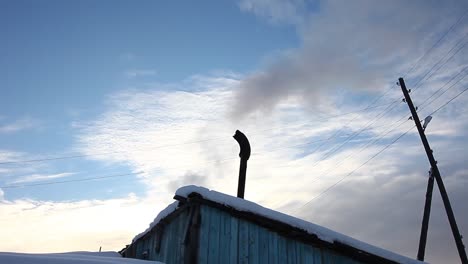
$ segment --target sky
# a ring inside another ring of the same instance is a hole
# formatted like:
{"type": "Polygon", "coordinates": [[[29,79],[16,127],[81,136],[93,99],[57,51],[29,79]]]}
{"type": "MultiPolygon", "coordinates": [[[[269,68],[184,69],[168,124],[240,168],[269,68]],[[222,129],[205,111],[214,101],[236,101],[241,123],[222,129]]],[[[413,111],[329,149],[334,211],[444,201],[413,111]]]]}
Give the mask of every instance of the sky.
{"type": "MultiPolygon", "coordinates": [[[[0,227],[0,251],[29,252],[56,252],[86,250],[120,250],[148,226],[159,211],[173,201],[174,192],[181,186],[195,184],[236,196],[240,148],[232,136],[237,128],[246,134],[252,146],[252,155],[248,164],[245,198],[266,207],[295,216],[409,257],[416,257],[429,168],[429,163],[397,82],[403,76],[422,120],[430,114],[433,118],[426,132],[443,177],[462,235],[468,232],[467,184],[468,94],[463,93],[467,87],[468,2],[462,0],[434,1],[313,0],[165,1],[7,1],[0,2],[0,227]]],[[[459,259],[437,186],[435,185],[425,260],[433,263],[458,263],[459,259]]]]}

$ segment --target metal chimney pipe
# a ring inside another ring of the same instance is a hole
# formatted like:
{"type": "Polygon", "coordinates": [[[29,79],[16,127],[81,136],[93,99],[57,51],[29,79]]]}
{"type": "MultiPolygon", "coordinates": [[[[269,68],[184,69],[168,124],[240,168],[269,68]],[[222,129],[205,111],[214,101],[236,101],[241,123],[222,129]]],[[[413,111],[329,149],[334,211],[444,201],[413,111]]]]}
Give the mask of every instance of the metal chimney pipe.
{"type": "Polygon", "coordinates": [[[247,162],[249,158],[251,153],[251,149],[250,144],[247,138],[243,133],[238,130],[236,130],[235,134],[233,137],[238,143],[240,147],[240,151],[239,155],[240,159],[240,164],[239,175],[238,186],[237,197],[242,198],[243,200],[244,196],[245,188],[246,176],[247,162]]]}

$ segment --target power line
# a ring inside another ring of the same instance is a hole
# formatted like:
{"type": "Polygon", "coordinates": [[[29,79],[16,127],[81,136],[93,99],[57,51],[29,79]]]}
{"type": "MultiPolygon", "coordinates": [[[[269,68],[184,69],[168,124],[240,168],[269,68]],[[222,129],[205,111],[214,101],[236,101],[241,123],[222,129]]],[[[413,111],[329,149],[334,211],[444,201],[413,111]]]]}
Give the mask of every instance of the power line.
{"type": "MultiPolygon", "coordinates": [[[[144,172],[139,172],[137,173],[122,174],[106,176],[92,177],[88,178],[71,180],[52,182],[35,183],[31,184],[19,185],[13,185],[1,186],[0,188],[4,188],[6,189],[26,187],[39,186],[53,184],[65,183],[74,182],[88,181],[93,180],[111,178],[140,174],[144,172]]],[[[303,144],[291,145],[272,149],[273,151],[286,148],[291,148],[309,145],[311,144],[329,140],[330,139],[321,139],[319,140],[311,141],[303,144]]],[[[237,159],[237,156],[232,158],[220,159],[208,161],[205,162],[205,164],[210,163],[221,163],[232,160],[237,159]]],[[[180,165],[176,166],[163,168],[166,169],[178,169],[182,166],[180,165]]],[[[252,155],[262,155],[265,153],[254,153],[252,155]]],[[[184,164],[187,165],[194,164],[192,163],[188,164],[184,164]]],[[[268,150],[268,153],[272,151],[268,150]]]]}
{"type": "MultiPolygon", "coordinates": [[[[324,142],[331,140],[330,138],[325,138],[327,139],[320,139],[312,141],[311,141],[304,143],[301,144],[284,146],[270,149],[268,149],[268,153],[273,151],[273,152],[277,150],[281,150],[286,148],[290,148],[301,147],[311,145],[315,143],[324,142]]],[[[254,152],[253,154],[252,152],[252,156],[264,155],[264,153],[258,153],[254,152]]]]}
{"type": "MultiPolygon", "coordinates": [[[[377,135],[371,138],[372,141],[369,142],[358,150],[358,151],[353,152],[344,158],[342,159],[330,169],[319,176],[313,181],[311,182],[314,182],[328,175],[333,171],[339,168],[344,162],[344,161],[357,154],[360,153],[369,147],[373,145],[386,136],[398,128],[406,122],[408,120],[406,120],[395,126],[395,124],[399,123],[402,119],[401,117],[400,119],[392,123],[392,124],[388,126],[393,128],[389,130],[384,134],[377,135]]],[[[405,117],[404,115],[403,118],[405,117]]]]}
{"type": "Polygon", "coordinates": [[[434,114],[440,110],[444,107],[446,106],[461,95],[468,90],[468,87],[467,87],[455,96],[453,97],[449,100],[434,111],[429,114],[429,115],[433,115],[434,114]]]}
{"type": "Polygon", "coordinates": [[[462,42],[468,35],[468,31],[448,52],[437,61],[423,77],[419,79],[419,81],[412,85],[414,86],[413,90],[417,89],[418,88],[422,85],[422,81],[429,75],[429,77],[425,80],[427,81],[428,80],[438,71],[444,66],[457,54],[468,44],[468,42],[466,42],[462,45],[442,64],[439,64],[462,42]],[[437,66],[439,66],[436,70],[432,72],[437,66]],[[430,75],[428,74],[431,73],[430,75]]]}
{"type": "MultiPolygon", "coordinates": [[[[343,130],[347,125],[351,123],[359,117],[357,116],[350,120],[338,130],[333,133],[328,139],[327,137],[327,141],[336,138],[343,130]]],[[[377,107],[373,106],[375,104],[382,98],[386,95],[392,90],[390,89],[387,90],[387,91],[377,98],[372,102],[365,108],[362,110],[366,110],[370,109],[375,108],[377,107]]],[[[316,148],[309,154],[309,155],[316,152],[322,147],[325,145],[326,141],[325,141],[316,148]]],[[[389,103],[391,104],[387,104],[387,105],[391,105],[394,103],[389,103]]]]}
{"type": "MultiPolygon", "coordinates": [[[[446,86],[449,82],[448,82],[443,86],[440,88],[430,96],[424,100],[421,104],[420,110],[421,110],[439,98],[444,94],[454,87],[468,75],[468,71],[463,77],[459,79],[454,83],[446,89],[441,93],[439,94],[429,102],[427,104],[426,102],[431,98],[437,94],[442,88],[446,86]],[[426,103],[425,105],[423,104],[426,103]]],[[[468,68],[467,66],[466,68],[462,70],[462,72],[467,68],[468,68]]],[[[461,73],[460,71],[460,73],[455,76],[457,76],[461,73]]]]}
{"type": "Polygon", "coordinates": [[[28,184],[0,186],[0,189],[8,189],[19,188],[28,187],[39,186],[48,185],[59,184],[75,182],[79,182],[96,180],[103,179],[114,178],[140,174],[145,173],[142,171],[140,172],[131,173],[119,174],[111,175],[95,177],[91,177],[79,179],[66,180],[60,181],[44,182],[28,184]]]}
{"type": "Polygon", "coordinates": [[[320,193],[314,197],[298,209],[299,210],[303,208],[309,204],[313,201],[326,193],[330,190],[335,187],[343,181],[348,177],[364,166],[372,160],[391,146],[404,136],[411,130],[416,126],[412,126],[412,127],[402,134],[371,157],[355,169],[340,179],[320,193]]]}
{"type": "MultiPolygon", "coordinates": [[[[104,152],[91,154],[69,155],[45,158],[31,159],[26,160],[6,161],[0,162],[0,165],[18,164],[27,163],[41,162],[58,160],[73,159],[90,157],[110,155],[111,154],[128,153],[128,151],[113,151],[109,152],[104,152]]],[[[227,137],[217,137],[215,138],[205,139],[172,144],[161,145],[146,149],[134,150],[140,152],[151,151],[157,149],[174,147],[187,145],[201,143],[216,140],[227,140],[227,137]]],[[[328,117],[328,119],[323,118],[318,120],[327,120],[348,115],[357,113],[371,109],[378,108],[382,107],[387,105],[380,105],[378,106],[369,106],[365,108],[355,111],[336,115],[332,115],[328,117]]],[[[282,127],[275,127],[258,131],[250,134],[251,135],[258,134],[262,132],[272,130],[279,129],[282,127]]],[[[300,125],[304,125],[310,122],[299,124],[300,125]]],[[[292,126],[284,126],[281,128],[290,127],[292,126]]]]}
{"type": "MultiPolygon", "coordinates": [[[[344,161],[353,156],[361,152],[371,146],[398,128],[402,125],[410,119],[408,119],[403,122],[399,122],[401,121],[408,116],[406,114],[401,117],[401,118],[394,122],[389,125],[386,125],[387,129],[386,127],[383,132],[376,135],[369,140],[372,140],[362,147],[356,152],[353,152],[344,158],[340,160],[337,164],[334,165],[334,167],[323,173],[319,176],[315,178],[316,179],[311,182],[314,182],[322,178],[338,168],[344,163],[344,161]],[[388,129],[388,128],[392,128],[386,132],[387,133],[382,134],[384,131],[388,129]],[[397,125],[395,124],[400,123],[397,125]]],[[[281,166],[276,166],[273,168],[278,168],[296,166],[294,165],[285,165],[281,166]]],[[[317,163],[317,162],[312,165],[313,168],[317,163]]]]}
{"type": "MultiPolygon", "coordinates": [[[[355,155],[360,153],[369,147],[373,145],[386,136],[398,128],[405,123],[408,120],[404,120],[406,121],[402,122],[385,133],[380,135],[381,136],[377,135],[371,138],[372,141],[369,142],[358,150],[357,152],[353,152],[349,154],[349,155],[342,159],[336,164],[331,168],[323,174],[321,176],[317,177],[317,180],[324,177],[328,175],[332,172],[338,169],[346,160],[355,155]]],[[[399,120],[398,121],[394,123],[394,124],[398,122],[399,120]]]]}
{"type": "MultiPolygon", "coordinates": [[[[338,185],[348,177],[364,166],[373,159],[383,152],[409,132],[411,130],[416,126],[412,126],[412,127],[398,137],[370,158],[363,163],[358,167],[343,177],[323,191],[314,197],[305,204],[298,209],[299,210],[303,208],[309,204],[314,200],[318,198],[323,195],[331,189],[338,185]]],[[[434,114],[450,103],[461,95],[468,90],[468,86],[466,88],[439,107],[431,113],[428,115],[432,115],[434,114]]]]}
{"type": "MultiPolygon", "coordinates": [[[[314,180],[311,182],[314,182],[328,175],[334,170],[335,170],[341,166],[344,162],[346,160],[352,156],[356,154],[360,153],[372,145],[376,143],[384,137],[392,132],[408,121],[407,119],[396,126],[394,126],[394,124],[399,123],[402,119],[406,117],[406,115],[399,119],[397,121],[392,123],[389,127],[393,129],[388,130],[385,134],[378,136],[373,137],[372,139],[374,139],[373,141],[369,142],[364,146],[356,153],[352,153],[339,161],[333,168],[325,172],[325,173],[318,177],[314,180]]],[[[291,165],[287,166],[279,166],[282,167],[290,167],[291,165]]],[[[277,168],[279,167],[274,167],[277,168]]]]}
{"type": "MultiPolygon", "coordinates": [[[[374,140],[361,147],[361,149],[356,152],[354,152],[342,159],[330,170],[326,172],[317,178],[321,178],[327,175],[331,172],[339,167],[346,160],[352,156],[356,154],[361,152],[377,142],[387,135],[389,134],[398,128],[405,123],[408,119],[403,122],[399,122],[401,121],[407,117],[407,115],[406,114],[388,126],[390,128],[392,128],[385,133],[380,135],[375,136],[370,140],[374,139],[374,140]],[[397,125],[395,124],[400,123],[397,125]]],[[[468,90],[468,86],[466,89],[462,91],[453,98],[440,107],[435,111],[430,114],[431,115],[435,113],[455,99],[468,90]]],[[[302,145],[294,145],[296,146],[292,146],[290,147],[300,146],[302,145]]],[[[288,166],[280,166],[283,167],[290,167],[288,166]]],[[[314,143],[319,141],[314,141],[316,142],[311,142],[314,143]]]]}
{"type": "MultiPolygon", "coordinates": [[[[14,185],[0,186],[0,188],[16,188],[36,186],[64,183],[73,182],[89,181],[90,180],[110,178],[119,177],[144,173],[140,172],[138,173],[122,174],[107,176],[94,177],[81,179],[53,182],[37,183],[22,185],[14,185]]],[[[329,139],[321,139],[319,140],[311,141],[301,144],[292,145],[279,147],[277,148],[273,148],[272,150],[268,150],[268,154],[269,152],[281,149],[299,147],[308,145],[316,143],[323,141],[327,141],[329,139]]],[[[218,159],[204,162],[206,163],[221,163],[232,160],[237,159],[237,157],[232,157],[234,158],[218,159]]],[[[176,166],[163,168],[166,169],[177,169],[181,167],[181,165],[176,166]]],[[[266,154],[264,153],[252,153],[256,156],[266,154]]],[[[194,163],[184,164],[183,166],[189,165],[194,163]]]]}
{"type": "MultiPolygon", "coordinates": [[[[344,126],[334,133],[333,135],[326,139],[322,140],[313,141],[309,143],[292,146],[293,147],[307,145],[321,141],[323,141],[323,143],[321,144],[315,149],[310,153],[307,155],[310,155],[314,153],[319,149],[328,141],[338,136],[338,135],[346,126],[357,118],[358,117],[356,117],[351,120],[347,122],[344,126]]],[[[393,110],[393,106],[389,111],[385,111],[393,105],[399,101],[397,100],[396,100],[391,103],[383,105],[377,106],[372,106],[391,91],[391,89],[388,89],[387,91],[377,98],[372,102],[365,108],[362,109],[363,111],[369,109],[375,108],[383,106],[387,106],[387,107],[381,114],[383,113],[387,113],[392,110],[393,110]]],[[[345,143],[349,142],[352,138],[349,136],[353,136],[356,132],[347,137],[345,143]]],[[[360,133],[368,129],[370,125],[367,126],[361,129],[360,133]]],[[[279,166],[282,167],[290,167],[290,165],[285,165],[287,166],[279,166]]],[[[288,147],[281,147],[280,149],[284,148],[288,148],[291,146],[286,146],[288,147]]],[[[253,154],[256,155],[262,155],[262,153],[256,153],[258,154],[253,154]]],[[[313,167],[319,162],[317,162],[311,167],[313,167]]],[[[380,114],[375,116],[378,117],[380,114]]]]}
{"type": "Polygon", "coordinates": [[[360,130],[355,132],[343,142],[343,143],[327,152],[322,159],[323,160],[329,157],[335,153],[350,141],[359,135],[373,124],[379,120],[381,118],[392,111],[397,105],[395,104],[400,100],[395,100],[390,107],[388,107],[382,112],[376,116],[370,121],[366,124],[366,126],[361,129],[360,130]]]}
{"type": "MultiPolygon", "coordinates": [[[[79,179],[65,180],[61,181],[45,182],[29,184],[15,185],[10,185],[0,186],[1,189],[9,189],[18,188],[39,186],[57,184],[88,181],[111,178],[122,177],[126,176],[142,174],[144,172],[138,172],[134,173],[130,173],[110,175],[105,176],[91,177],[79,179]]],[[[395,143],[405,135],[414,127],[413,126],[394,140],[355,169],[349,173],[333,184],[298,209],[300,209],[306,206],[311,202],[324,194],[342,182],[343,180],[351,175],[364,166],[388,148],[395,143]]],[[[439,107],[430,114],[428,115],[432,115],[434,114],[449,104],[461,95],[468,90],[468,87],[467,87],[455,96],[439,107]]],[[[397,128],[404,123],[404,122],[390,130],[362,148],[358,153],[365,149],[369,146],[376,143],[379,140],[397,128]]],[[[222,162],[227,160],[238,159],[237,158],[233,158],[221,160],[213,160],[213,162],[222,162]]],[[[350,158],[349,156],[344,159],[350,158]]],[[[173,168],[179,168],[179,166],[173,168]]]]}
{"type": "MultiPolygon", "coordinates": [[[[312,166],[312,168],[316,166],[319,162],[324,160],[330,156],[335,153],[342,147],[364,131],[366,130],[374,123],[386,114],[393,110],[396,106],[395,104],[400,100],[396,100],[389,104],[388,104],[387,108],[377,115],[370,121],[366,124],[366,126],[350,135],[344,142],[337,147],[333,148],[326,153],[325,152],[325,156],[319,161],[316,161],[312,166]],[[390,110],[386,110],[390,108],[390,110]]],[[[379,98],[372,103],[374,103],[381,99],[384,96],[380,96],[379,98]]],[[[317,151],[318,149],[317,147],[311,154],[317,151]]],[[[391,91],[389,89],[384,95],[386,94],[391,91]]],[[[334,135],[334,136],[337,135],[336,131],[334,135]]],[[[323,144],[319,146],[320,148],[323,144]]]]}
{"type": "Polygon", "coordinates": [[[457,20],[454,24],[452,24],[450,28],[432,45],[430,49],[429,49],[424,53],[422,57],[419,58],[416,62],[407,72],[403,77],[405,77],[412,72],[421,61],[438,45],[448,34],[449,33],[457,26],[468,13],[468,9],[464,11],[464,12],[457,20]]]}

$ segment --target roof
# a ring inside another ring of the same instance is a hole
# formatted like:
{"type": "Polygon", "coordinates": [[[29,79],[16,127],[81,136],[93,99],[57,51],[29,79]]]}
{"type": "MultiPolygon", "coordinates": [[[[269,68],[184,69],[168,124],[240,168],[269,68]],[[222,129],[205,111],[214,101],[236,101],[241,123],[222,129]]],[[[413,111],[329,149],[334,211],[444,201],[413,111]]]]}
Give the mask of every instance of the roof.
{"type": "Polygon", "coordinates": [[[281,213],[261,206],[255,203],[239,198],[201,187],[191,185],[182,187],[177,190],[174,198],[179,201],[173,203],[159,213],[155,219],[150,225],[147,230],[136,236],[133,240],[134,242],[145,235],[162,220],[178,209],[180,205],[179,202],[183,203],[188,199],[195,196],[200,200],[206,203],[228,211],[241,217],[247,218],[268,226],[271,229],[286,228],[289,230],[294,230],[297,237],[307,238],[304,240],[321,242],[343,250],[357,252],[360,254],[368,254],[398,263],[407,264],[421,264],[422,262],[376,247],[323,227],[292,216],[281,213]]]}

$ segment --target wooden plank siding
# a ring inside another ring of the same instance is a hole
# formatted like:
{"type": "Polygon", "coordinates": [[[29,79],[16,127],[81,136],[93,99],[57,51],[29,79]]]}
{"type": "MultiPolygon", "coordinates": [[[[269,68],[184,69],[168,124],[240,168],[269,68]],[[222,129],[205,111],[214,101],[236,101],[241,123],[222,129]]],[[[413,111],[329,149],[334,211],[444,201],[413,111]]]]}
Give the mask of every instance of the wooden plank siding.
{"type": "Polygon", "coordinates": [[[256,215],[254,213],[237,211],[231,208],[195,197],[189,201],[182,200],[180,207],[175,211],[167,216],[150,231],[138,239],[126,249],[126,257],[159,261],[169,264],[190,263],[209,264],[207,263],[248,264],[268,263],[273,264],[303,263],[318,264],[359,264],[370,263],[395,264],[395,262],[364,252],[347,245],[336,242],[332,243],[320,240],[314,235],[279,222],[256,215]]]}
{"type": "Polygon", "coordinates": [[[133,246],[135,246],[135,258],[159,261],[169,264],[170,263],[184,263],[184,248],[183,243],[185,230],[188,217],[188,210],[185,210],[169,221],[165,222],[160,233],[155,231],[149,233],[135,242],[133,246]],[[159,253],[156,249],[157,239],[160,239],[160,248],[159,253]],[[145,251],[147,252],[147,257],[143,256],[145,251]]]}
{"type": "MultiPolygon", "coordinates": [[[[253,264],[264,263],[279,264],[288,263],[295,264],[300,263],[323,264],[358,264],[362,263],[345,256],[339,255],[329,249],[316,247],[281,235],[273,231],[246,220],[235,217],[225,211],[206,205],[201,205],[201,215],[200,238],[198,261],[199,264],[218,263],[232,263],[253,264]]],[[[168,261],[167,264],[173,264],[168,261]]]]}

